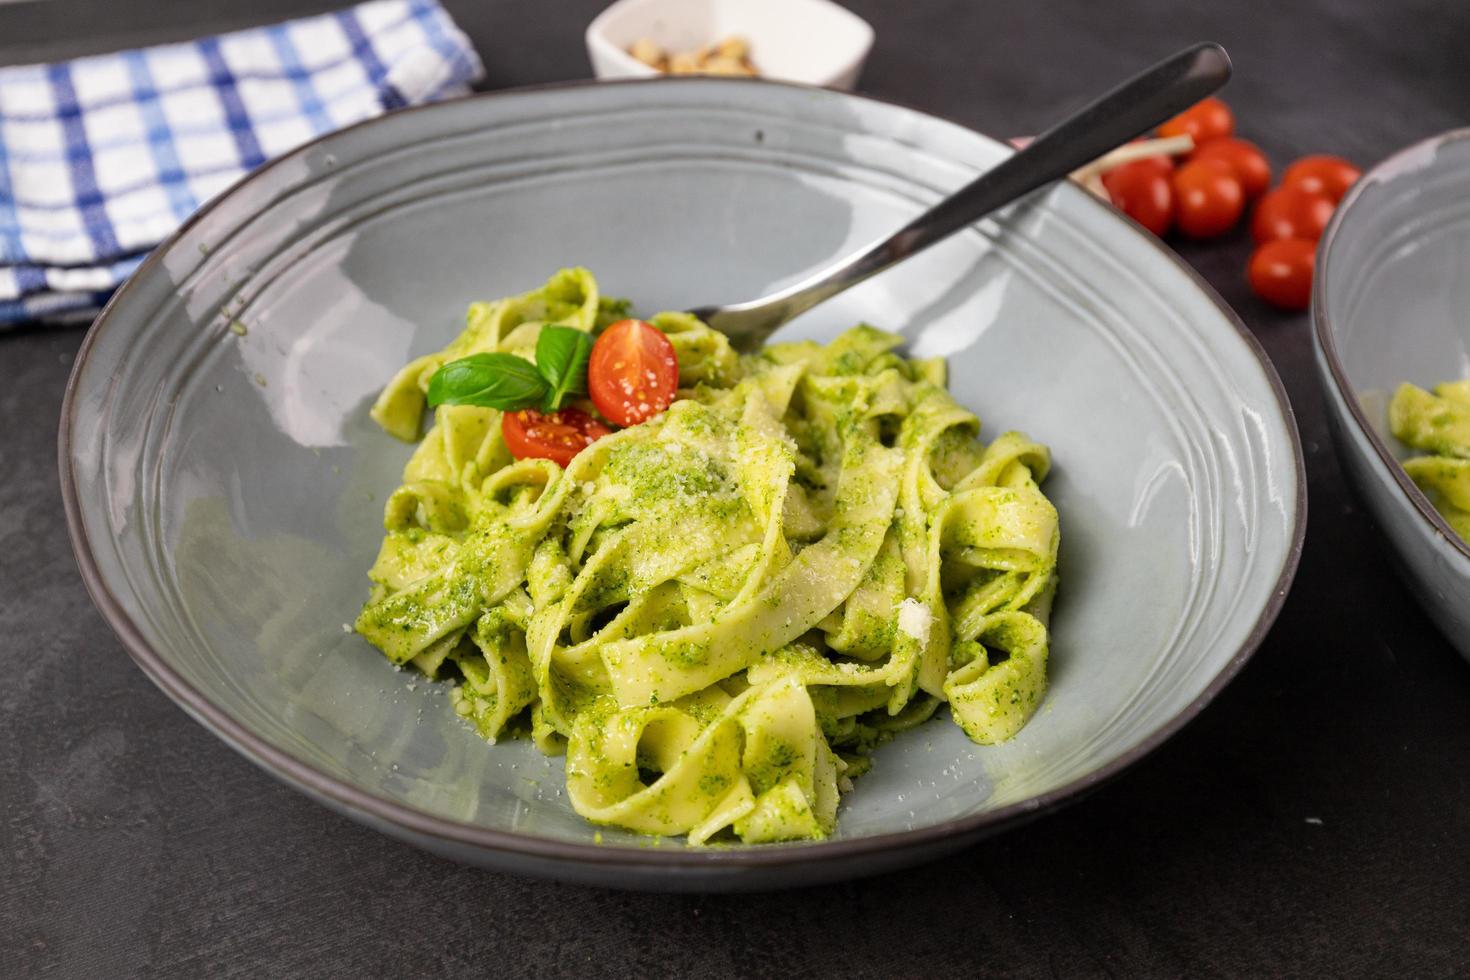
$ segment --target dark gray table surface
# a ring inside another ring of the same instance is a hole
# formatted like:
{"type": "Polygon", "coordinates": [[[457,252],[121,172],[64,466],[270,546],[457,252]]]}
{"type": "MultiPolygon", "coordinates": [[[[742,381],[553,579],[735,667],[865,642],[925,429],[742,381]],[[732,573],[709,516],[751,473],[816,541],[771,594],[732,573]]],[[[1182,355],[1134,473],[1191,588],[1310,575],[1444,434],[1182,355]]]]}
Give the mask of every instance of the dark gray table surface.
{"type": "MultiPolygon", "coordinates": [[[[1284,379],[1300,423],[1310,490],[1310,528],[1295,588],[1274,630],[1242,674],[1201,717],[1143,763],[1089,799],[936,864],[850,884],[759,896],[632,895],[508,877],[452,865],[349,823],[271,780],[195,725],[138,672],[87,599],[68,545],[57,487],[55,440],[59,403],[81,329],[31,329],[0,337],[0,846],[0,977],[737,976],[1470,976],[1470,669],[1432,628],[1388,564],[1373,524],[1347,492],[1327,437],[1304,317],[1276,314],[1251,297],[1243,282],[1246,234],[1182,249],[1256,332],[1284,379]]],[[[1470,121],[1470,5],[1461,0],[1218,2],[852,1],[879,32],[862,90],[934,111],[998,136],[1031,132],[1097,89],[1187,41],[1217,39],[1232,51],[1238,74],[1226,93],[1247,135],[1280,163],[1305,152],[1337,152],[1368,164],[1409,142],[1470,121]]],[[[315,9],[311,0],[56,0],[0,5],[0,64],[189,36],[315,9]]],[[[587,76],[581,31],[602,2],[466,0],[447,4],[485,56],[489,88],[587,76]]]]}

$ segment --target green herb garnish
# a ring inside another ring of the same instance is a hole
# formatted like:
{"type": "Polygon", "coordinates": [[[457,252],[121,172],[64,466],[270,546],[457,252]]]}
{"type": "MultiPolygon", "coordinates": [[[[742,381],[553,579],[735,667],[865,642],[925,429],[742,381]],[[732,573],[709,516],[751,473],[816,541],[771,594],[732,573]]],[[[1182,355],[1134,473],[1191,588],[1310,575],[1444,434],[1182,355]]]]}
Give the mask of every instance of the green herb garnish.
{"type": "Polygon", "coordinates": [[[428,405],[469,405],[513,411],[536,406],[547,412],[556,411],[566,397],[586,393],[587,366],[594,339],[586,332],[568,327],[545,326],[538,337],[534,362],[504,352],[475,354],[445,364],[431,377],[427,393],[428,405]]]}
{"type": "Polygon", "coordinates": [[[559,407],[561,400],[568,395],[578,395],[587,393],[587,371],[593,340],[587,332],[565,327],[545,327],[539,335],[535,355],[537,369],[550,387],[545,402],[546,411],[552,411],[559,407]]]}
{"type": "Polygon", "coordinates": [[[428,404],[472,405],[510,410],[526,407],[544,399],[548,389],[546,382],[531,362],[508,353],[479,353],[445,364],[431,378],[427,394],[428,404]]]}

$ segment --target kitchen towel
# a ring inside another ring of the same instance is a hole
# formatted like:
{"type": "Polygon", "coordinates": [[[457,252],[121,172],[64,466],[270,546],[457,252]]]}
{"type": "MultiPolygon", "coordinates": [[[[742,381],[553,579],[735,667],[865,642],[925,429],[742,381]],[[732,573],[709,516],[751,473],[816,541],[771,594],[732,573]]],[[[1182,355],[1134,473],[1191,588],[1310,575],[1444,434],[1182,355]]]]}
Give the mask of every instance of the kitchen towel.
{"type": "Polygon", "coordinates": [[[263,163],[325,133],[400,107],[465,94],[484,71],[469,41],[435,0],[377,0],[327,14],[180,43],[47,64],[0,68],[0,327],[28,321],[86,320],[163,239],[202,204],[263,163]]]}

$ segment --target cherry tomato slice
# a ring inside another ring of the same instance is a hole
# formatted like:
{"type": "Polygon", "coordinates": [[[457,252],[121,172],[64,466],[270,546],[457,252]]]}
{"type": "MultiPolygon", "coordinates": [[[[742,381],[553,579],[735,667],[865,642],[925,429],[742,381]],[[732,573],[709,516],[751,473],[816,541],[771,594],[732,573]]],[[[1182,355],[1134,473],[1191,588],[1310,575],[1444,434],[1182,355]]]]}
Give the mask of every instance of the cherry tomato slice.
{"type": "Polygon", "coordinates": [[[1227,163],[1240,183],[1247,198],[1254,198],[1265,192],[1269,187],[1272,174],[1270,165],[1264,154],[1254,143],[1238,138],[1231,137],[1209,141],[1190,156],[1191,161],[1216,159],[1227,163]]]}
{"type": "Polygon", "coordinates": [[[1174,193],[1166,171],[1161,173],[1151,158],[1123,164],[1107,172],[1101,177],[1113,204],[1153,234],[1161,237],[1167,233],[1173,221],[1174,193]]]}
{"type": "Polygon", "coordinates": [[[1278,307],[1289,310],[1305,310],[1310,303],[1313,271],[1315,262],[1316,241],[1298,238],[1286,238],[1267,241],[1258,248],[1249,260],[1247,275],[1251,288],[1260,298],[1278,307]]]}
{"type": "Polygon", "coordinates": [[[1159,126],[1157,132],[1160,137],[1189,135],[1197,147],[1210,141],[1231,136],[1234,131],[1234,116],[1227,104],[1217,98],[1209,97],[1194,105],[1159,126]]]}
{"type": "Polygon", "coordinates": [[[628,319],[611,324],[599,337],[591,352],[588,369],[588,388],[590,397],[600,413],[619,426],[634,426],[665,410],[674,400],[679,376],[677,357],[672,344],[661,331],[642,320],[628,319]]]}
{"type": "Polygon", "coordinates": [[[1232,169],[1221,160],[1190,161],[1178,170],[1173,182],[1177,204],[1176,225],[1183,233],[1192,237],[1203,238],[1218,236],[1231,229],[1239,219],[1244,209],[1244,192],[1232,169]]]}
{"type": "Polygon", "coordinates": [[[1257,205],[1252,220],[1252,234],[1257,242],[1289,238],[1318,239],[1330,220],[1335,207],[1333,200],[1324,193],[1310,191],[1300,184],[1283,184],[1263,196],[1257,205]]]}
{"type": "Polygon", "coordinates": [[[1361,177],[1361,171],[1350,162],[1340,157],[1325,155],[1312,155],[1300,159],[1290,165],[1283,175],[1283,185],[1296,185],[1307,191],[1325,194],[1335,203],[1341,200],[1344,194],[1361,177]]]}
{"type": "Polygon", "coordinates": [[[511,454],[517,459],[538,458],[550,459],[563,467],[568,466],[576,455],[597,439],[610,434],[611,430],[587,413],[575,408],[563,408],[550,413],[543,413],[533,408],[504,413],[502,417],[502,435],[511,454]]]}

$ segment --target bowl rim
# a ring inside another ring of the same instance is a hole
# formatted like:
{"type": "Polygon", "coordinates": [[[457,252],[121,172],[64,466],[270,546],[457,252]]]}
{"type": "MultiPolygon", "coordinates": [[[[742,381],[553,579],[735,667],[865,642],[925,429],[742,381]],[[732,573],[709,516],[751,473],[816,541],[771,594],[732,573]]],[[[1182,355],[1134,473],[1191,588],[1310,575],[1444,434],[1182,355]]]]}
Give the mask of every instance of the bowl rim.
{"type": "Polygon", "coordinates": [[[1330,324],[1327,296],[1327,283],[1332,272],[1330,259],[1332,248],[1354,206],[1369,187],[1399,179],[1389,175],[1408,161],[1446,143],[1470,140],[1470,126],[1451,130],[1420,140],[1397,151],[1374,166],[1360,177],[1340,201],[1319,242],[1315,260],[1317,270],[1312,287],[1312,314],[1313,334],[1334,389],[1356,427],[1405,496],[1433,530],[1465,561],[1470,561],[1470,545],[1453,530],[1429,498],[1408,475],[1402,464],[1369,420],[1347,376],[1330,324]]]}
{"type": "MultiPolygon", "coordinates": [[[[232,748],[274,776],[320,801],[328,800],[382,830],[384,824],[451,846],[582,865],[635,867],[654,872],[738,870],[845,860],[877,852],[913,850],[957,837],[969,840],[1009,827],[1076,800],[1108,782],[1154,751],[1201,712],[1251,659],[1283,607],[1302,555],[1307,515],[1307,494],[1302,447],[1294,412],[1281,380],[1260,342],[1202,276],[1179,255],[1093,194],[1082,196],[1127,225],[1146,244],[1183,273],[1237,333],[1263,373],[1283,421],[1291,451],[1295,498],[1290,514],[1289,540],[1274,587],[1246,638],[1195,699],[1115,759],[1059,787],[1002,807],[902,831],[811,843],[722,848],[638,847],[570,841],[485,827],[429,813],[380,796],[323,771],[277,747],[215,705],[156,652],[103,578],[83,525],[77,470],[72,463],[79,382],[100,335],[110,328],[114,312],[187,233],[241,187],[341,135],[405,113],[433,112],[454,102],[412,106],[319,136],[253,170],[195,212],[149,254],[137,271],[111,297],[89,329],[75,357],[64,394],[58,434],[59,475],[69,536],[85,587],[103,617],[143,672],[188,714],[232,748]]],[[[715,87],[758,84],[868,102],[944,122],[989,139],[967,125],[901,102],[791,82],[694,76],[568,81],[473,94],[466,99],[488,100],[598,86],[683,85],[715,87]]]]}

